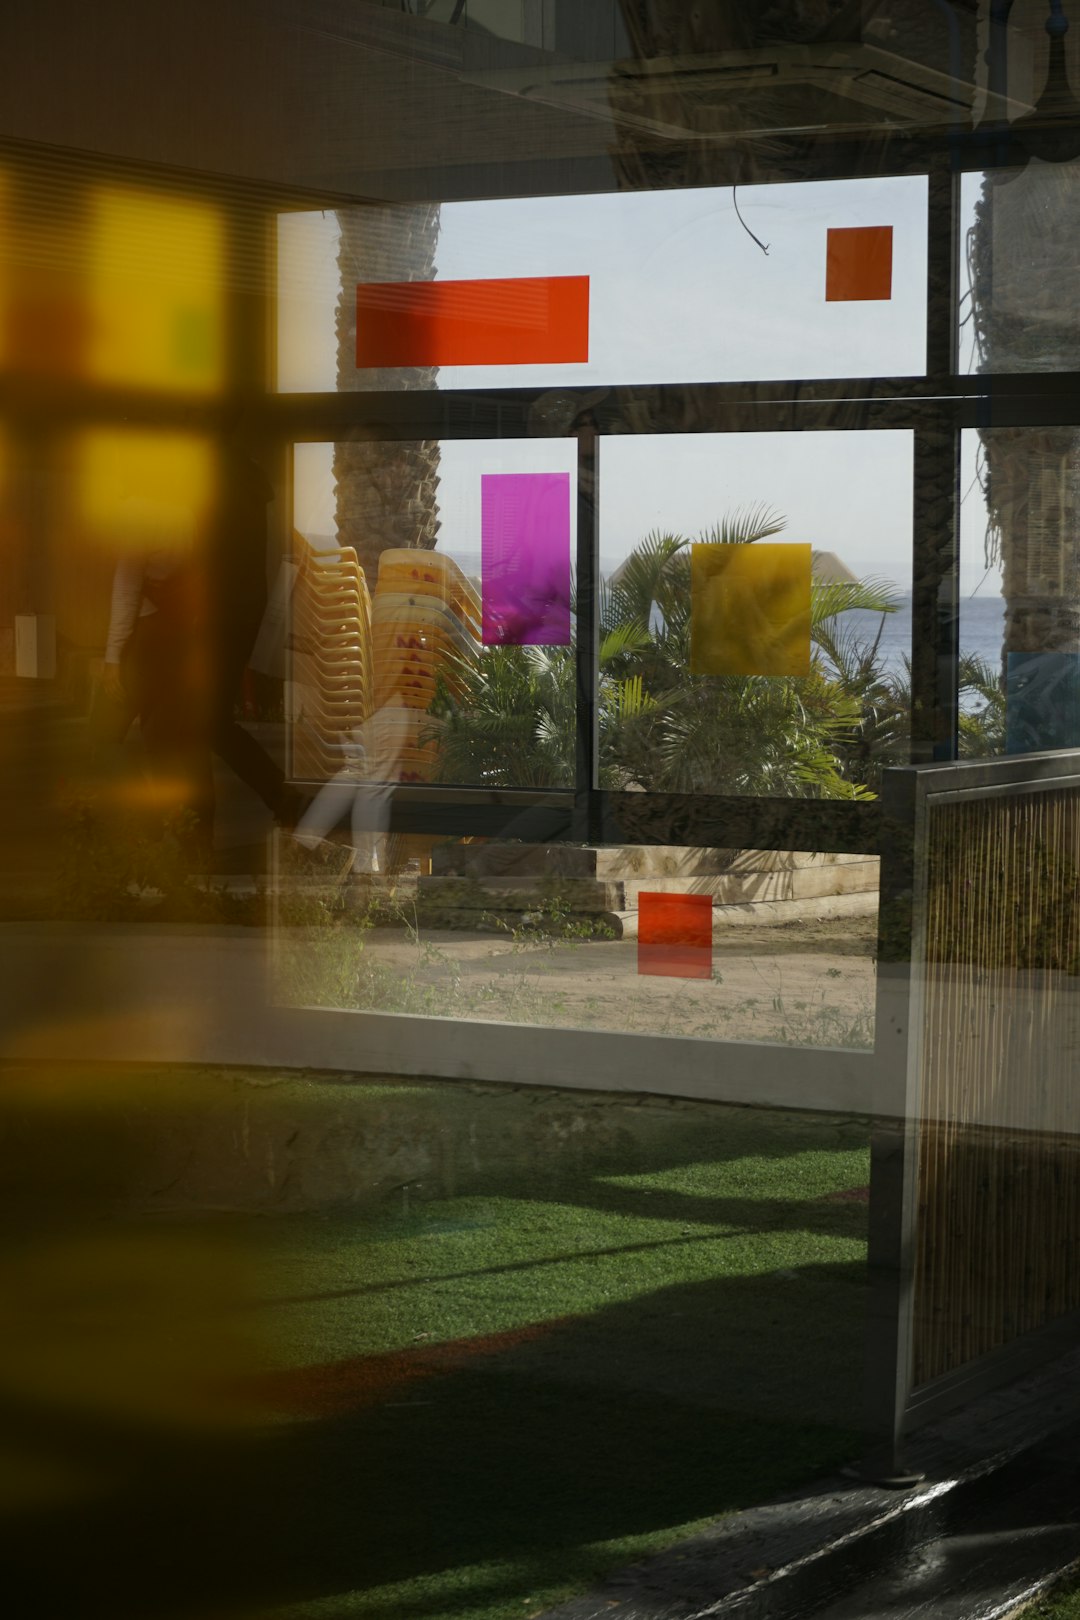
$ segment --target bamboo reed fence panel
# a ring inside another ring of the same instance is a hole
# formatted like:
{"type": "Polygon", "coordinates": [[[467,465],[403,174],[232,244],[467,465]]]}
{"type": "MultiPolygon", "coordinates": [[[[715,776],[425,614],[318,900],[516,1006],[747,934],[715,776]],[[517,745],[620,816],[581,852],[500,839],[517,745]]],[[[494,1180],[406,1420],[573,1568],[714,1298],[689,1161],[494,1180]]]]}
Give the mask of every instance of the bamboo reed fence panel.
{"type": "Polygon", "coordinates": [[[914,1278],[913,1387],[919,1387],[1080,1307],[1080,791],[1070,788],[927,804],[924,954],[919,972],[923,1007],[914,1278]]]}

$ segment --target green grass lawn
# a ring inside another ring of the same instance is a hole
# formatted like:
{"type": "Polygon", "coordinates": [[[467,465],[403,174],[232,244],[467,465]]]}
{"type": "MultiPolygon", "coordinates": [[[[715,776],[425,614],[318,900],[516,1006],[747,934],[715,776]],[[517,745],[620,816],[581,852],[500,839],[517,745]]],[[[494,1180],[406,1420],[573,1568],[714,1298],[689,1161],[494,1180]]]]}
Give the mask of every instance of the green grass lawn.
{"type": "Polygon", "coordinates": [[[851,1459],[858,1451],[868,1154],[864,1122],[725,1106],[445,1084],[362,1084],[291,1080],[257,1094],[279,1137],[288,1136],[301,1189],[291,1214],[199,1217],[174,1208],[163,1231],[246,1244],[254,1258],[240,1319],[258,1344],[258,1362],[240,1381],[259,1420],[235,1434],[144,1436],[156,1489],[126,1481],[99,1510],[54,1514],[52,1533],[81,1577],[80,1615],[249,1615],[284,1620],[497,1620],[530,1615],[718,1516],[765,1499],[851,1459]],[[99,1610],[86,1597],[110,1581],[103,1560],[120,1524],[141,1568],[170,1571],[141,1595],[115,1579],[99,1610]],[[348,1161],[352,1200],[319,1204],[320,1174],[339,1186],[348,1161]]]}
{"type": "Polygon", "coordinates": [[[1080,1585],[1070,1584],[1022,1611],[1024,1620],[1080,1620],[1080,1585]]]}

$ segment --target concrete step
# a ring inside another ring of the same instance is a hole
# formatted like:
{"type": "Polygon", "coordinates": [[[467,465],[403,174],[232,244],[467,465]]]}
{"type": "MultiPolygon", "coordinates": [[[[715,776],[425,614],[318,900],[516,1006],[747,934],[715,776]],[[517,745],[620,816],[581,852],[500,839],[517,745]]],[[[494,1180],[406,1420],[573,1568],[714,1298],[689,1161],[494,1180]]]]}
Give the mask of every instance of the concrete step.
{"type": "Polygon", "coordinates": [[[482,878],[562,876],[616,881],[631,877],[681,877],[757,871],[779,872],[814,867],[833,867],[864,862],[866,856],[796,851],[764,851],[672,846],[616,846],[528,845],[496,841],[485,843],[443,845],[432,851],[432,875],[482,878]]]}
{"type": "MultiPolygon", "coordinates": [[[[714,938],[727,929],[751,927],[783,927],[798,923],[852,919],[876,916],[878,905],[877,890],[823,896],[816,898],[737,904],[717,905],[712,908],[714,938]]],[[[638,937],[639,913],[636,909],[602,914],[602,920],[610,927],[617,938],[634,939],[638,937]]]]}
{"type": "Polygon", "coordinates": [[[554,902],[575,912],[637,911],[642,892],[710,895],[718,906],[816,900],[835,895],[878,893],[878,860],[868,858],[838,866],[815,866],[769,871],[748,871],[677,877],[624,875],[605,879],[567,876],[558,877],[529,875],[478,878],[437,875],[421,877],[418,890],[424,902],[444,908],[475,912],[491,909],[535,909],[554,902]]]}

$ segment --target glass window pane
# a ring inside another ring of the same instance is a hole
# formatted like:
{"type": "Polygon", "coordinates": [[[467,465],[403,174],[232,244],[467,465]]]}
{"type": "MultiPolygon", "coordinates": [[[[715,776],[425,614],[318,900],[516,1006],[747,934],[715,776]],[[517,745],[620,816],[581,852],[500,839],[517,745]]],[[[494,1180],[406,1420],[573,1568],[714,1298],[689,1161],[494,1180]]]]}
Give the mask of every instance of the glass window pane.
{"type": "Polygon", "coordinates": [[[1074,276],[1076,224],[1080,200],[1080,161],[1047,163],[1034,157],[1023,169],[1003,169],[963,176],[962,211],[965,250],[961,255],[961,369],[967,372],[1038,372],[1080,369],[1080,310],[1074,276]]]}
{"type": "Polygon", "coordinates": [[[983,756],[1077,746],[1080,742],[1080,549],[1076,544],[1077,505],[1080,500],[1080,433],[1071,427],[970,430],[964,434],[961,621],[961,754],[983,756]]]}
{"type": "Polygon", "coordinates": [[[925,368],[926,184],[921,176],[838,181],[613,194],[291,214],[279,220],[278,388],[282,390],[512,386],[754,380],[924,373],[925,368]]]}
{"type": "Polygon", "coordinates": [[[601,785],[611,788],[776,796],[848,798],[876,793],[883,765],[906,760],[910,699],[912,445],[909,433],[803,433],[605,437],[600,454],[600,557],[604,587],[600,657],[601,785]]]}
{"type": "Polygon", "coordinates": [[[275,987],[283,1003],[701,1041],[733,1041],[863,1050],[873,1047],[878,880],[877,857],[794,852],[668,847],[532,845],[501,840],[399,840],[388,848],[393,869],[366,875],[364,834],[353,839],[361,859],[350,864],[347,833],[307,857],[287,834],[279,839],[276,892],[275,987]]]}
{"type": "Polygon", "coordinates": [[[297,445],[294,460],[294,516],[297,575],[292,597],[293,647],[290,709],[294,775],[329,782],[346,773],[323,807],[328,814],[345,792],[366,782],[442,782],[492,788],[569,788],[574,782],[576,685],[571,584],[576,527],[576,441],[570,440],[297,445]]]}

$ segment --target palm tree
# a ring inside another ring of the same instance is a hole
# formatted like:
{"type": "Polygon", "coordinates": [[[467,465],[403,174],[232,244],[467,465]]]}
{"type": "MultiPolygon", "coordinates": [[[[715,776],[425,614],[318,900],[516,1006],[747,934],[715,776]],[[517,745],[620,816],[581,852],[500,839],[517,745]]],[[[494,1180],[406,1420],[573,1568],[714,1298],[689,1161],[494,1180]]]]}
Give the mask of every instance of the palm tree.
{"type": "MultiPolygon", "coordinates": [[[[865,692],[846,688],[828,664],[828,643],[837,617],[854,608],[891,611],[887,590],[874,582],[815,585],[812,594],[812,633],[815,649],[810,676],[800,679],[732,676],[703,677],[690,674],[690,541],[677,535],[653,533],[638,545],[602,591],[599,661],[600,783],[605,787],[680,792],[750,793],[774,796],[863,798],[868,791],[853,767],[860,761],[851,741],[864,723],[865,692]]],[[[442,739],[441,779],[497,786],[570,786],[573,780],[575,665],[570,649],[500,648],[486,650],[477,666],[460,671],[460,696],[439,695],[433,728],[442,739]]],[[[703,537],[707,544],[747,544],[781,531],[785,520],[765,508],[734,514],[703,537]]]]}
{"type": "MultiPolygon", "coordinates": [[[[1074,370],[1080,367],[1080,336],[1074,316],[1075,215],[1080,196],[1080,165],[1032,161],[1021,171],[992,171],[985,174],[968,245],[973,323],[980,369],[996,372],[1074,370]]],[[[1005,606],[1003,665],[1011,653],[1076,652],[1080,643],[1080,432],[1069,426],[1042,428],[991,428],[980,431],[985,461],[984,485],[989,519],[987,564],[1002,563],[1005,606]]]]}
{"type": "MultiPolygon", "coordinates": [[[[360,439],[337,442],[334,451],[338,544],[356,549],[370,586],[374,588],[379,556],[384,549],[405,547],[434,548],[439,526],[437,500],[439,449],[437,441],[382,443],[360,439]]],[[[400,373],[357,370],[356,359],[357,283],[433,279],[440,221],[438,203],[412,206],[355,207],[338,211],[340,238],[338,258],[340,282],[337,310],[337,380],[339,392],[400,387],[400,373]]],[[[425,390],[436,386],[437,367],[419,368],[407,386],[425,390]]]]}
{"type": "Polygon", "coordinates": [[[959,722],[959,752],[961,757],[983,758],[1005,752],[1006,700],[1005,685],[1000,668],[994,669],[978,655],[962,653],[959,665],[959,680],[961,707],[959,722]]]}
{"type": "MultiPolygon", "coordinates": [[[[761,794],[767,796],[858,797],[864,792],[863,779],[851,770],[844,745],[862,719],[861,694],[834,679],[820,653],[837,617],[854,608],[891,610],[887,592],[875,582],[815,583],[811,595],[811,633],[815,651],[809,676],[799,679],[747,676],[695,676],[690,673],[691,582],[689,541],[669,534],[652,534],[636,549],[604,596],[601,624],[609,631],[627,623],[649,632],[649,645],[631,655],[651,702],[647,710],[631,717],[613,733],[611,746],[628,784],[663,791],[761,794]]],[[[786,526],[783,517],[761,506],[735,513],[699,538],[706,544],[749,544],[778,533],[786,526]]],[[[631,671],[615,662],[611,674],[625,678],[631,671]]]]}
{"type": "Polygon", "coordinates": [[[476,665],[462,661],[457,670],[457,695],[451,698],[445,684],[440,681],[432,707],[433,722],[428,737],[439,739],[439,780],[498,787],[567,787],[573,785],[575,749],[575,669],[572,649],[522,646],[484,648],[476,665]]]}

